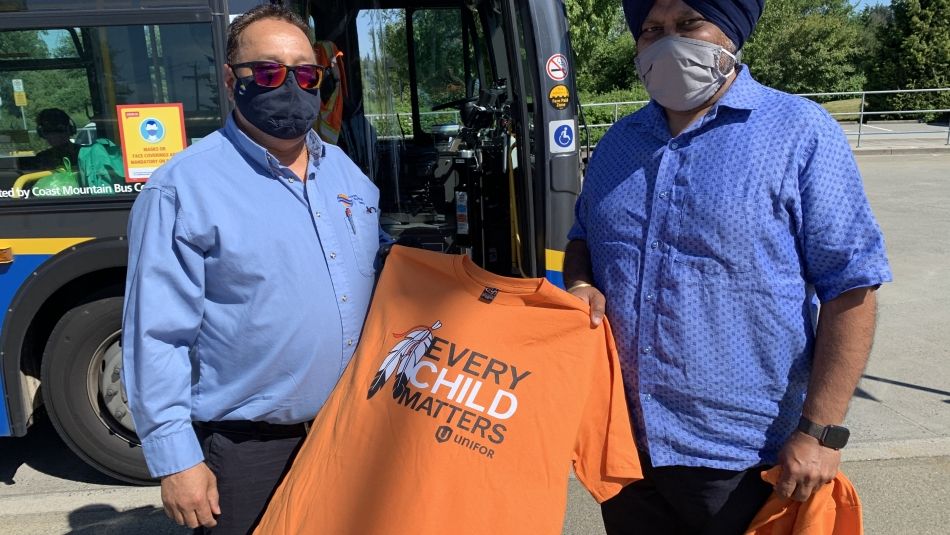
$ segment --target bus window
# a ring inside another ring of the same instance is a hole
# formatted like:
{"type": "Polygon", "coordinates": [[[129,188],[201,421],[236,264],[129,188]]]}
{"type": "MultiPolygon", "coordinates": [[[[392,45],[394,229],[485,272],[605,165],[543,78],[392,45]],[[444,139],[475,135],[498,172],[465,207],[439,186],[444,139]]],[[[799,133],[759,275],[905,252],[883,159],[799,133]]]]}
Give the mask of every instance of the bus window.
{"type": "Polygon", "coordinates": [[[465,72],[472,59],[463,50],[463,32],[460,9],[423,9],[414,11],[412,16],[413,40],[419,109],[419,118],[422,131],[441,135],[446,130],[444,126],[454,126],[457,132],[459,121],[457,108],[440,111],[433,111],[433,107],[461,99],[466,97],[466,83],[471,74],[465,72]]]}
{"type": "MultiPolygon", "coordinates": [[[[101,9],[133,9],[155,7],[200,6],[207,6],[207,0],[96,0],[97,7],[101,9]]],[[[5,0],[0,3],[0,11],[36,11],[53,10],[76,9],[77,0],[5,0]]]]}
{"type": "Polygon", "coordinates": [[[380,138],[407,137],[412,136],[410,88],[406,42],[405,11],[397,9],[373,9],[361,11],[357,17],[361,74],[362,78],[364,112],[380,138]]]}
{"type": "Polygon", "coordinates": [[[116,110],[119,104],[181,103],[184,112],[186,140],[189,144],[217,129],[221,122],[219,103],[219,66],[214,63],[211,30],[209,23],[85,27],[0,32],[0,204],[56,200],[74,201],[109,196],[133,195],[139,187],[126,180],[116,110]]]}

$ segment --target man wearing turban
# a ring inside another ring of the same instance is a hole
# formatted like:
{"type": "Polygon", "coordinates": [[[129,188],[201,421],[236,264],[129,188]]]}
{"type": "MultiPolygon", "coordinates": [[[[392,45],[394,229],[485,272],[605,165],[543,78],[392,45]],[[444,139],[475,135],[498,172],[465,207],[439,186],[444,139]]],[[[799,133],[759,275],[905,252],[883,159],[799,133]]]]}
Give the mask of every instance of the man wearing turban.
{"type": "Polygon", "coordinates": [[[864,193],[860,175],[843,130],[818,104],[760,85],[738,59],[764,8],[764,0],[623,0],[623,7],[638,49],[634,64],[652,100],[647,106],[616,123],[597,146],[588,168],[565,258],[564,276],[570,292],[591,304],[592,323],[609,316],[620,354],[631,417],[645,477],[602,506],[608,534],[689,533],[742,534],[773,489],[760,478],[760,470],[779,464],[783,474],[774,491],[800,502],[835,476],[849,432],[841,424],[870,352],[876,316],[875,289],[891,278],[883,238],[864,193]]]}

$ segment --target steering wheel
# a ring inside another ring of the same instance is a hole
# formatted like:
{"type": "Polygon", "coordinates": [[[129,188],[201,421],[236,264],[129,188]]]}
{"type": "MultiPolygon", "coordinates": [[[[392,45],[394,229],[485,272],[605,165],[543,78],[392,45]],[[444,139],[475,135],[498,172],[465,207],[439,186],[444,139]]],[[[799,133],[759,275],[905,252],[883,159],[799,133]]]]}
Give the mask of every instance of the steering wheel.
{"type": "Polygon", "coordinates": [[[446,109],[458,107],[464,104],[473,102],[477,102],[479,98],[478,96],[473,96],[442,103],[432,106],[431,111],[440,111],[446,109]]]}

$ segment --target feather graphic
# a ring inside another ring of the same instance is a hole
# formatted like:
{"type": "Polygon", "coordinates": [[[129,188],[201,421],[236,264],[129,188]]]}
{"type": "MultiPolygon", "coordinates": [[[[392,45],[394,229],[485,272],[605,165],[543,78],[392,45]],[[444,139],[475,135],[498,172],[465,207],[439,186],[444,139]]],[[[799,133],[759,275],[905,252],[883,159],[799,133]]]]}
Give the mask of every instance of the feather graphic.
{"type": "Polygon", "coordinates": [[[379,369],[374,377],[368,390],[367,399],[372,398],[386,383],[390,377],[396,376],[393,387],[394,397],[398,398],[406,387],[409,379],[409,374],[414,372],[424,354],[432,343],[433,338],[432,331],[438,329],[443,325],[437,320],[431,327],[420,325],[402,333],[393,333],[394,337],[403,339],[396,343],[384,359],[379,369]]]}

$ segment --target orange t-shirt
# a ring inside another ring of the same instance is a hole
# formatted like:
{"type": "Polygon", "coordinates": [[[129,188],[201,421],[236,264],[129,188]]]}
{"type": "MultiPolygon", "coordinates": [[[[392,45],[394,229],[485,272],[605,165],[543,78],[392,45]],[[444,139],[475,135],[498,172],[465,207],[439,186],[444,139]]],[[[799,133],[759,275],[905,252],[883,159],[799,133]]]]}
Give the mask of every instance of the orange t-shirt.
{"type": "MultiPolygon", "coordinates": [[[[834,479],[817,490],[803,503],[780,497],[774,491],[746,531],[746,535],[863,535],[863,529],[861,504],[855,489],[845,475],[839,471],[834,479]]],[[[762,478],[773,485],[777,483],[781,474],[781,467],[775,467],[762,473],[762,478]]]]}
{"type": "Polygon", "coordinates": [[[475,266],[468,258],[395,246],[389,256],[379,282],[357,352],[315,422],[292,467],[275,494],[255,533],[348,535],[399,534],[554,534],[561,533],[570,467],[598,502],[614,496],[624,485],[642,477],[628,415],[617,354],[607,324],[591,329],[586,304],[542,279],[515,279],[496,276],[475,266]]]}

